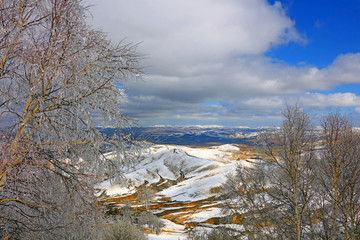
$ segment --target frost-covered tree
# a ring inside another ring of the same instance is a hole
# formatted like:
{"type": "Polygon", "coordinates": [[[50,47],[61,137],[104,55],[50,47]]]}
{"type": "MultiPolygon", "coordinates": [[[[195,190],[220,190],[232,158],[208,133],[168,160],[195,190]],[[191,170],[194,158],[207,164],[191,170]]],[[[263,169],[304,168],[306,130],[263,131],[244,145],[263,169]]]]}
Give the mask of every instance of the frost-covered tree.
{"type": "Polygon", "coordinates": [[[314,238],[314,229],[312,225],[312,216],[309,209],[313,196],[312,188],[314,179],[314,172],[313,165],[316,158],[314,153],[315,145],[315,135],[310,123],[310,116],[297,105],[287,107],[283,112],[283,122],[281,127],[269,134],[262,134],[262,148],[266,157],[266,162],[272,169],[268,174],[268,178],[269,190],[267,191],[272,207],[272,221],[275,223],[277,234],[287,239],[293,239],[314,238]]]}
{"type": "Polygon", "coordinates": [[[154,190],[153,190],[144,184],[145,185],[140,186],[138,189],[136,197],[140,204],[144,205],[145,209],[148,210],[149,208],[149,204],[151,201],[151,200],[155,195],[155,194],[154,190]]]}
{"type": "Polygon", "coordinates": [[[353,128],[351,122],[348,118],[337,113],[332,113],[322,118],[322,136],[320,156],[317,169],[318,191],[318,205],[317,209],[319,213],[319,224],[323,230],[321,236],[327,239],[358,239],[360,236],[360,184],[359,180],[360,170],[360,136],[358,131],[353,128]]]}
{"type": "Polygon", "coordinates": [[[239,165],[233,174],[229,174],[223,188],[228,197],[224,202],[224,210],[232,215],[234,222],[242,225],[241,233],[247,238],[254,239],[348,239],[354,240],[360,238],[360,135],[358,130],[352,126],[351,122],[347,117],[337,113],[331,113],[323,117],[321,121],[321,130],[313,131],[310,125],[309,116],[300,108],[296,106],[287,108],[284,112],[284,119],[283,124],[280,128],[262,135],[261,140],[264,159],[246,167],[239,165]]]}
{"type": "Polygon", "coordinates": [[[119,219],[110,225],[107,230],[105,236],[104,234],[104,239],[109,240],[146,240],[147,238],[143,232],[139,229],[132,223],[125,219],[119,219]]]}
{"type": "Polygon", "coordinates": [[[118,128],[129,127],[129,121],[121,114],[120,107],[127,97],[119,87],[129,77],[137,78],[142,75],[135,45],[122,43],[114,47],[106,38],[105,33],[93,29],[86,23],[87,9],[82,0],[5,0],[0,2],[0,120],[2,128],[1,132],[0,187],[0,237],[37,239],[41,237],[52,236],[51,239],[62,238],[65,232],[77,232],[76,239],[87,238],[82,232],[91,232],[96,222],[96,202],[93,197],[93,181],[118,175],[121,168],[131,162],[131,157],[125,150],[133,147],[128,136],[120,132],[109,137],[102,134],[96,127],[100,124],[110,124],[118,128]],[[110,144],[117,154],[111,159],[101,155],[101,146],[105,143],[110,144]]]}
{"type": "Polygon", "coordinates": [[[262,168],[266,166],[262,161],[257,164],[255,162],[253,167],[245,167],[240,164],[236,166],[234,173],[227,174],[226,181],[223,185],[223,190],[227,197],[224,201],[223,208],[224,213],[229,214],[233,223],[235,224],[239,224],[243,227],[239,229],[243,236],[243,239],[247,239],[248,236],[251,239],[273,239],[273,230],[272,226],[274,221],[271,215],[272,208],[270,209],[271,205],[268,201],[267,190],[268,192],[267,171],[263,171],[262,168]]]}
{"type": "Polygon", "coordinates": [[[281,127],[265,133],[260,136],[261,148],[264,159],[249,167],[238,166],[234,174],[229,174],[223,188],[229,197],[225,202],[225,210],[235,217],[234,221],[243,226],[242,234],[251,239],[314,239],[313,214],[311,207],[314,195],[313,187],[314,177],[313,165],[315,161],[314,146],[315,135],[311,128],[309,116],[298,106],[286,108],[283,114],[283,123],[281,127]]]}

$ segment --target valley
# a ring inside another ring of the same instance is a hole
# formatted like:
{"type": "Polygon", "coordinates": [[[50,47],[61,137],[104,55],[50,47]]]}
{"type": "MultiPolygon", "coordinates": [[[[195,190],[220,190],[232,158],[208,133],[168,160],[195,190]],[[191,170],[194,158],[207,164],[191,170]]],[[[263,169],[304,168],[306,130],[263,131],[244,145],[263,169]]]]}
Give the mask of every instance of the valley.
{"type": "Polygon", "coordinates": [[[110,214],[119,215],[123,214],[123,209],[128,208],[133,212],[147,211],[159,217],[164,224],[159,235],[157,235],[147,229],[143,230],[149,234],[149,239],[184,239],[185,233],[194,227],[211,228],[222,226],[234,227],[234,219],[228,217],[220,210],[224,198],[220,188],[226,179],[226,174],[231,173],[237,164],[250,165],[256,160],[256,154],[253,148],[243,145],[226,144],[219,146],[193,148],[175,145],[153,145],[145,155],[143,160],[134,168],[130,168],[125,171],[124,182],[115,184],[106,181],[100,185],[101,190],[100,199],[105,203],[110,214]],[[141,196],[143,192],[147,192],[147,196],[141,196]]]}

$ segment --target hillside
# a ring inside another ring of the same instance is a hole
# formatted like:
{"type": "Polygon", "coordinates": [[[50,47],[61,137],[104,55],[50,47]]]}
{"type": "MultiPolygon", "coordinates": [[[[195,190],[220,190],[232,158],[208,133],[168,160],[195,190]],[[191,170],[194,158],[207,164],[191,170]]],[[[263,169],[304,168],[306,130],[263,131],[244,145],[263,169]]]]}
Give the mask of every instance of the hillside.
{"type": "Polygon", "coordinates": [[[220,207],[221,199],[220,187],[225,180],[226,174],[232,171],[237,164],[251,164],[252,153],[250,148],[244,145],[226,145],[204,148],[191,148],[182,146],[156,145],[150,148],[143,161],[133,169],[127,169],[124,177],[127,179],[127,184],[111,184],[108,182],[101,183],[102,193],[101,198],[106,204],[111,212],[116,214],[119,213],[121,208],[129,204],[134,211],[145,209],[144,203],[139,200],[138,188],[150,190],[149,200],[146,202],[147,210],[161,218],[165,225],[160,235],[151,234],[149,239],[177,239],[185,234],[183,233],[192,227],[200,226],[205,227],[212,227],[222,224],[232,223],[222,214],[220,207]]]}

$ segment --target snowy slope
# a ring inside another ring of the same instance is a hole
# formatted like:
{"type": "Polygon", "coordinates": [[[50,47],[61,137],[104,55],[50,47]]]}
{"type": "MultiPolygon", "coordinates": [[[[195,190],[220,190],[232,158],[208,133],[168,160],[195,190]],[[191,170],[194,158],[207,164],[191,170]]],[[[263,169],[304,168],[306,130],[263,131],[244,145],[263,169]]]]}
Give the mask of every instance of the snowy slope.
{"type": "MultiPolygon", "coordinates": [[[[165,179],[169,179],[176,180],[180,175],[180,170],[184,172],[186,180],[175,186],[169,188],[157,194],[170,197],[174,200],[197,200],[209,197],[207,190],[220,185],[224,182],[225,174],[233,169],[236,162],[231,159],[234,153],[240,149],[232,145],[223,145],[218,147],[206,148],[191,148],[180,146],[156,145],[150,149],[148,156],[134,169],[129,169],[125,175],[125,178],[132,182],[133,187],[143,184],[145,180],[151,184],[159,181],[161,177],[165,179]],[[194,194],[198,195],[195,199],[194,194]]],[[[130,194],[133,188],[127,188],[122,185],[113,185],[107,189],[107,194],[112,196],[117,195],[130,194]]]]}
{"type": "Polygon", "coordinates": [[[128,186],[117,184],[108,187],[106,183],[101,186],[106,187],[106,195],[112,200],[112,204],[116,207],[116,203],[121,207],[120,200],[117,202],[116,199],[122,199],[135,193],[137,187],[141,185],[151,186],[155,192],[155,196],[152,200],[151,212],[162,218],[165,225],[160,235],[150,235],[150,239],[182,239],[181,234],[185,231],[185,227],[194,226],[198,223],[204,224],[211,223],[211,219],[218,218],[223,216],[217,198],[219,194],[218,188],[225,182],[226,174],[234,170],[236,164],[250,164],[246,161],[237,161],[239,155],[241,155],[241,151],[238,146],[232,145],[225,145],[208,148],[192,148],[181,146],[156,145],[151,148],[143,161],[133,169],[128,169],[125,174],[125,177],[131,185],[128,186]],[[166,199],[166,202],[161,202],[161,199],[166,199]]]}

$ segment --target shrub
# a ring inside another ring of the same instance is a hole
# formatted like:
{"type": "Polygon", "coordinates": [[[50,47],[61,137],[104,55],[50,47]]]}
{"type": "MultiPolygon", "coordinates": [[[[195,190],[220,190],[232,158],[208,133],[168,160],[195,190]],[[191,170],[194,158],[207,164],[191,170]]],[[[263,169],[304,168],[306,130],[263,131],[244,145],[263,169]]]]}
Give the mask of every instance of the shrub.
{"type": "Polygon", "coordinates": [[[225,228],[219,228],[217,229],[213,229],[210,231],[194,229],[188,232],[186,240],[232,240],[237,239],[235,235],[229,230],[225,228]]]}
{"type": "Polygon", "coordinates": [[[117,220],[116,222],[109,226],[104,235],[104,240],[145,240],[147,239],[144,233],[133,224],[131,222],[121,219],[122,220],[117,220]]]}
{"type": "Polygon", "coordinates": [[[157,234],[159,234],[160,233],[162,228],[165,226],[164,224],[159,218],[152,214],[150,213],[144,212],[140,214],[138,218],[138,224],[143,227],[148,227],[150,231],[154,232],[157,234]]]}

